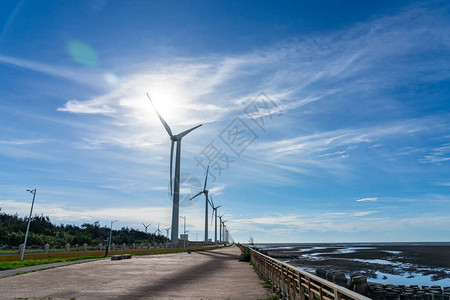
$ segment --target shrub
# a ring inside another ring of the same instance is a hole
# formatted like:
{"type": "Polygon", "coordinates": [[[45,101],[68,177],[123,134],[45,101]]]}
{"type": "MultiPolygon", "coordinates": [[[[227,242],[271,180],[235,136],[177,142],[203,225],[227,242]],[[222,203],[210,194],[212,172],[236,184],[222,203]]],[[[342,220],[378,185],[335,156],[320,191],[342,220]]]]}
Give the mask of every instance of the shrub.
{"type": "Polygon", "coordinates": [[[250,252],[248,248],[243,248],[242,251],[241,256],[241,260],[245,262],[250,262],[251,258],[250,252]]]}

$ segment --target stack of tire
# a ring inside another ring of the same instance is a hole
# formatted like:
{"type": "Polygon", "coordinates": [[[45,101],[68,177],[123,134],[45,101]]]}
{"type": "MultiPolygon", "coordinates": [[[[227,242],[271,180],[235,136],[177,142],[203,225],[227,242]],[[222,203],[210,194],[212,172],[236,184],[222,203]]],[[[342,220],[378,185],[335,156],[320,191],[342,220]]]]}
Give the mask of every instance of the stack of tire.
{"type": "Polygon", "coordinates": [[[435,285],[431,286],[423,286],[413,285],[407,286],[403,285],[383,284],[367,282],[367,280],[364,274],[351,274],[348,282],[345,275],[342,271],[336,270],[332,270],[328,271],[323,269],[316,269],[316,275],[327,280],[335,283],[375,300],[450,300],[450,287],[444,287],[443,289],[439,286],[435,285]]]}
{"type": "Polygon", "coordinates": [[[417,285],[406,286],[404,285],[380,284],[374,283],[369,283],[371,290],[369,295],[371,299],[388,300],[450,300],[450,286],[443,289],[439,286],[424,286],[420,287],[417,285]]]}

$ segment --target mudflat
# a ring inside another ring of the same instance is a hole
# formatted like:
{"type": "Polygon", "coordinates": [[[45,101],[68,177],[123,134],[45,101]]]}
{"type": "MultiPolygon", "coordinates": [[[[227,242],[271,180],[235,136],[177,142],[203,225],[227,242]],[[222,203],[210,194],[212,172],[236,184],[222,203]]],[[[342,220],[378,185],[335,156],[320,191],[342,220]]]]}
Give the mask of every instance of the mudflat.
{"type": "MultiPolygon", "coordinates": [[[[317,268],[328,270],[337,269],[349,274],[354,273],[363,273],[371,280],[384,281],[380,274],[403,276],[413,284],[423,285],[423,279],[427,278],[428,285],[436,283],[443,286],[450,286],[450,243],[390,243],[342,244],[327,244],[306,244],[266,245],[260,249],[265,249],[269,255],[287,262],[298,267],[314,273],[317,268]]],[[[388,278],[385,283],[390,283],[388,278]]]]}

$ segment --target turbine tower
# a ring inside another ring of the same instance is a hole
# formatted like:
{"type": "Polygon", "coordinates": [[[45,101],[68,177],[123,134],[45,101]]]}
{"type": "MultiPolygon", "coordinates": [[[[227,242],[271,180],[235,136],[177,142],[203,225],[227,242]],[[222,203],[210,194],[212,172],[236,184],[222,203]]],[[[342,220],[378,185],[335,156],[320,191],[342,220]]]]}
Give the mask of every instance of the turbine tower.
{"type": "Polygon", "coordinates": [[[218,244],[217,235],[217,209],[222,206],[221,205],[217,206],[214,206],[214,203],[212,197],[211,198],[212,211],[212,215],[215,215],[215,242],[216,246],[218,244]]]}
{"type": "Polygon", "coordinates": [[[146,93],[152,105],[160,120],[170,137],[171,141],[170,164],[170,191],[173,196],[172,221],[171,244],[178,245],[179,211],[179,200],[180,178],[181,149],[181,141],[183,137],[189,133],[202,125],[203,124],[198,125],[179,134],[175,135],[172,132],[168,124],[159,113],[156,109],[148,93],[146,93]],[[177,144],[176,152],[175,169],[175,180],[172,192],[172,175],[173,153],[175,141],[177,144]]]}
{"type": "Polygon", "coordinates": [[[204,186],[203,190],[198,193],[189,200],[191,200],[202,194],[206,195],[205,196],[205,233],[204,242],[207,243],[208,243],[208,205],[211,205],[208,195],[209,195],[209,191],[206,189],[207,183],[208,174],[209,170],[209,166],[208,165],[207,169],[204,186]]]}

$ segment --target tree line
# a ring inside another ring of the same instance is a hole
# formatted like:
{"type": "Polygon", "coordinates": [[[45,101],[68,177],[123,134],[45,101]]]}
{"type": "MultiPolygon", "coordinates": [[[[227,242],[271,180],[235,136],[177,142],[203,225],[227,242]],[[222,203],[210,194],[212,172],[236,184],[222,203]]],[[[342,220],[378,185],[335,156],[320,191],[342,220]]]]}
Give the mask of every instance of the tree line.
{"type": "MultiPolygon", "coordinates": [[[[72,225],[56,225],[51,222],[49,216],[35,215],[31,220],[29,232],[27,240],[27,245],[38,245],[42,246],[48,243],[50,246],[59,246],[63,247],[65,244],[78,245],[86,244],[91,245],[105,244],[106,240],[109,236],[110,229],[105,226],[101,227],[98,221],[91,224],[85,223],[80,226],[72,225]]],[[[28,221],[28,217],[20,218],[18,214],[10,215],[3,212],[0,215],[0,245],[4,246],[17,246],[23,244],[28,221]]],[[[112,242],[116,244],[149,243],[165,243],[166,239],[164,236],[147,233],[131,228],[123,227],[119,230],[112,230],[112,242]]]]}

